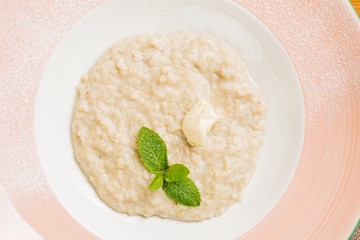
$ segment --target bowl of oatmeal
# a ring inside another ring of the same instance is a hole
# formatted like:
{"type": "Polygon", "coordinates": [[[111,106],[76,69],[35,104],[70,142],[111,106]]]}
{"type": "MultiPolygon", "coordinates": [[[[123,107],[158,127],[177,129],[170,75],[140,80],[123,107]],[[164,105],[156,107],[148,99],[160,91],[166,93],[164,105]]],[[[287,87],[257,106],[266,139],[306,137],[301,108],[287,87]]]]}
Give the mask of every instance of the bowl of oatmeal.
{"type": "Polygon", "coordinates": [[[157,237],[164,240],[170,235],[175,239],[200,237],[211,239],[236,238],[250,229],[270,211],[281,197],[289,183],[297,164],[303,138],[304,116],[302,98],[297,76],[287,55],[279,42],[266,27],[251,14],[234,3],[225,1],[153,1],[110,1],[97,8],[73,27],[55,49],[44,72],[38,91],[35,116],[35,133],[40,162],[49,183],[60,202],[77,221],[96,235],[105,239],[157,237]],[[142,126],[152,129],[162,137],[167,147],[169,164],[181,163],[190,169],[189,177],[194,181],[201,195],[200,207],[187,207],[177,204],[161,190],[152,191],[147,188],[154,177],[144,167],[138,156],[136,142],[137,134],[142,126]],[[192,146],[182,127],[185,117],[203,103],[212,111],[215,121],[199,145],[192,146]]]}

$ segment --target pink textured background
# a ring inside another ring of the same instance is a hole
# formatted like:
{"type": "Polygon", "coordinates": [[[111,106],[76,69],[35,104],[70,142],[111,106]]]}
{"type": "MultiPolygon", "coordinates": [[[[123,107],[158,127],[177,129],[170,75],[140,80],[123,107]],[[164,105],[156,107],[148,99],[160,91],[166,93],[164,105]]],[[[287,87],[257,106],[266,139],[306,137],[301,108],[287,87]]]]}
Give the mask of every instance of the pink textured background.
{"type": "MultiPolygon", "coordinates": [[[[238,2],[265,23],[278,38],[287,51],[296,69],[304,91],[304,99],[306,106],[306,129],[304,146],[301,159],[295,175],[286,193],[268,216],[240,239],[344,239],[348,237],[360,216],[360,150],[359,146],[360,104],[360,24],[347,1],[337,0],[307,0],[303,1],[279,0],[247,0],[238,2]]],[[[0,158],[0,238],[9,239],[98,239],[73,219],[59,203],[46,182],[38,160],[34,139],[33,118],[36,93],[43,69],[53,50],[68,30],[84,15],[103,1],[78,0],[74,1],[16,0],[2,0],[0,4],[0,158]]]]}
{"type": "MultiPolygon", "coordinates": [[[[81,227],[63,208],[56,199],[46,182],[38,160],[34,139],[34,131],[33,127],[34,109],[37,88],[45,65],[55,47],[70,28],[88,12],[100,3],[100,1],[31,1],[15,0],[13,1],[0,1],[0,55],[0,74],[1,78],[0,85],[0,163],[0,179],[1,187],[8,195],[13,205],[21,216],[43,237],[47,239],[92,239],[93,235],[81,227]]],[[[9,218],[0,217],[0,236],[6,236],[7,232],[11,234],[17,234],[22,231],[16,227],[6,228],[9,218]]]]}

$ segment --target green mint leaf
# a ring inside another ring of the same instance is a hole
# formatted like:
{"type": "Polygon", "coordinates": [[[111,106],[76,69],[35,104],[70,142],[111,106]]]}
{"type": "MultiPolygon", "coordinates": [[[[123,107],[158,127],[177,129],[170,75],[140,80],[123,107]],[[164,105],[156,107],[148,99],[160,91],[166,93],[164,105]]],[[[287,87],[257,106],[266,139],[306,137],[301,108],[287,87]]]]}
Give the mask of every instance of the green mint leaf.
{"type": "Polygon", "coordinates": [[[158,172],[149,186],[149,189],[152,190],[156,190],[162,187],[163,185],[163,172],[159,172],[159,174],[158,172]]]}
{"type": "Polygon", "coordinates": [[[145,166],[148,171],[155,174],[159,171],[163,171],[167,169],[168,165],[167,152],[165,143],[161,137],[156,133],[150,129],[145,127],[142,127],[139,132],[137,142],[139,155],[145,166]]]}
{"type": "Polygon", "coordinates": [[[142,127],[139,132],[137,140],[138,150],[140,157],[148,171],[156,175],[149,187],[150,190],[155,190],[162,187],[169,198],[182,205],[192,207],[199,206],[201,201],[200,194],[194,182],[186,176],[190,173],[188,168],[181,164],[175,164],[168,167],[167,151],[165,143],[159,135],[150,129],[145,127],[142,127]]]}
{"type": "Polygon", "coordinates": [[[169,198],[173,199],[176,202],[186,206],[192,207],[199,206],[201,200],[199,192],[196,186],[192,180],[186,177],[184,180],[180,181],[168,182],[164,181],[163,185],[163,189],[169,198]]]}
{"type": "Polygon", "coordinates": [[[190,173],[189,169],[185,166],[181,164],[174,164],[170,166],[167,168],[164,174],[164,177],[165,181],[169,182],[178,181],[184,180],[189,173],[190,173]]]}

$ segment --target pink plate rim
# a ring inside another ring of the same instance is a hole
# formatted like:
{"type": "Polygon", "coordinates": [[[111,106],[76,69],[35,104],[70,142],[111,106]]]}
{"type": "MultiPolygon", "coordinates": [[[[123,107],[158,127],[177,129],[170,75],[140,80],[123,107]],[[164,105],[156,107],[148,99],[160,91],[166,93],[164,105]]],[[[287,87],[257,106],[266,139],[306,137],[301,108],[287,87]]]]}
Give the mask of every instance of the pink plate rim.
{"type": "MultiPolygon", "coordinates": [[[[239,0],[238,3],[257,17],[274,33],[286,50],[297,72],[303,91],[306,116],[306,125],[304,143],[300,161],[293,178],[285,194],[268,215],[252,229],[238,239],[347,239],[360,217],[360,148],[358,148],[360,136],[360,23],[347,1],[338,0],[327,2],[316,0],[311,1],[271,0],[239,0]]],[[[71,216],[58,201],[46,181],[39,162],[34,137],[34,109],[37,90],[43,70],[55,47],[71,27],[90,11],[104,2],[89,0],[63,1],[37,1],[5,0],[0,2],[0,33],[0,62],[0,201],[0,232],[1,239],[100,239],[86,229],[71,216]]]]}

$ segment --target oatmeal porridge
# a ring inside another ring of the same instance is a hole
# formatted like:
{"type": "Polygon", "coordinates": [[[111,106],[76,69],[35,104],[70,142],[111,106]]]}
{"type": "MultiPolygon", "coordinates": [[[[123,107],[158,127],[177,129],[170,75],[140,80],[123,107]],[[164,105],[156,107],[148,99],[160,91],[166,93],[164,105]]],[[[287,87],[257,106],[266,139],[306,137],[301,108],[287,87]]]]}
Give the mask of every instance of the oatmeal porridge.
{"type": "Polygon", "coordinates": [[[238,53],[224,42],[204,34],[179,31],[177,32],[145,34],[126,39],[114,45],[99,59],[91,70],[83,76],[79,84],[72,125],[72,139],[76,161],[102,201],[115,210],[129,215],[156,216],[187,221],[198,221],[220,215],[233,204],[242,200],[244,192],[256,167],[264,130],[266,108],[261,94],[254,84],[250,81],[244,65],[238,53]],[[148,187],[155,175],[147,171],[138,155],[137,134],[142,126],[154,129],[166,142],[169,165],[179,162],[189,168],[191,178],[198,188],[201,195],[201,204],[197,207],[188,207],[175,203],[160,189],[152,192],[148,187]],[[202,144],[192,146],[184,134],[182,127],[184,117],[197,103],[208,103],[213,110],[214,122],[206,137],[201,139],[202,144]]]}

